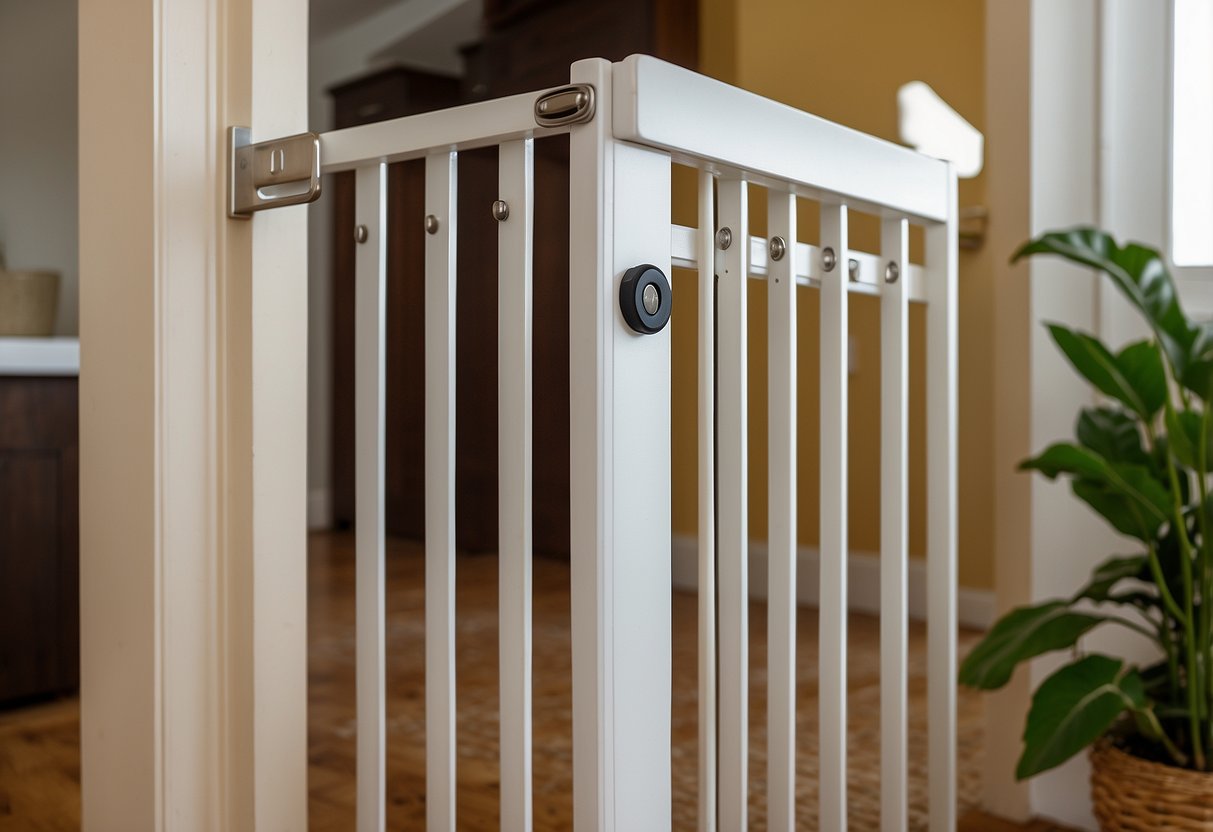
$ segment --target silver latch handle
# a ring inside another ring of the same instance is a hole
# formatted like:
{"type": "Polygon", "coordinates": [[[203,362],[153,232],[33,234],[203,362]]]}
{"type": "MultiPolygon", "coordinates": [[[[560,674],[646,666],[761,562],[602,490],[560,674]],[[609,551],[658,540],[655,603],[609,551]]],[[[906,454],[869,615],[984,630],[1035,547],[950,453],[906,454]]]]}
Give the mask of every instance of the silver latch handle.
{"type": "Polygon", "coordinates": [[[250,142],[250,128],[232,126],[229,130],[230,190],[229,217],[248,218],[254,212],[270,208],[312,202],[320,196],[320,140],[316,133],[303,133],[284,138],[256,143],[250,142]]]}
{"type": "Polygon", "coordinates": [[[534,111],[536,121],[539,126],[553,127],[592,121],[595,110],[595,90],[590,84],[578,84],[553,90],[542,95],[536,100],[534,111]]]}

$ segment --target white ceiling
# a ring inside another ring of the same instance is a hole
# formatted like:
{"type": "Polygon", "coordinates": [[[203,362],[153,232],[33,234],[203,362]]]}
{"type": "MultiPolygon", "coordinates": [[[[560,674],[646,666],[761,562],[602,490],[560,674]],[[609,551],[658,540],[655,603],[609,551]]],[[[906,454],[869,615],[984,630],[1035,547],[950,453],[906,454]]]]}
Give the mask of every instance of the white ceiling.
{"type": "Polygon", "coordinates": [[[452,75],[463,75],[463,64],[459,48],[479,38],[482,18],[482,0],[310,0],[312,67],[313,73],[321,66],[345,66],[330,82],[358,72],[355,67],[370,68],[387,65],[399,65],[452,75]]]}
{"type": "Polygon", "coordinates": [[[312,39],[323,38],[353,23],[363,19],[381,10],[396,4],[400,0],[309,0],[309,34],[312,39]]]}
{"type": "Polygon", "coordinates": [[[433,19],[424,26],[408,33],[371,57],[374,62],[397,64],[453,75],[463,75],[463,61],[458,49],[478,38],[482,16],[482,6],[480,0],[465,0],[452,6],[449,10],[433,19]]]}

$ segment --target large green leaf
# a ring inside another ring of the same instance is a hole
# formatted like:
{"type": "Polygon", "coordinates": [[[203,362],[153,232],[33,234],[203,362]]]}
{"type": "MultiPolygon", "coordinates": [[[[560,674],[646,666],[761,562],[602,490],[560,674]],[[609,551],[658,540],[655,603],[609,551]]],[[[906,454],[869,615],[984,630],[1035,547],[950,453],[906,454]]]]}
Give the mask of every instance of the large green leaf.
{"type": "Polygon", "coordinates": [[[1080,636],[1106,619],[1107,617],[1071,612],[1066,601],[1052,601],[1037,606],[1016,608],[999,620],[961,664],[959,680],[962,684],[981,689],[998,689],[1008,682],[1016,666],[1021,662],[1047,652],[1072,647],[1080,636]]]}
{"type": "MultiPolygon", "coordinates": [[[[1198,469],[1197,463],[1200,456],[1200,447],[1201,435],[1204,425],[1201,413],[1191,410],[1176,410],[1168,404],[1165,414],[1166,425],[1171,451],[1180,463],[1193,469],[1198,469]]],[[[1213,471],[1213,441],[1205,440],[1205,471],[1213,471]]]]}
{"type": "Polygon", "coordinates": [[[1100,737],[1125,710],[1138,711],[1147,707],[1143,684],[1137,672],[1120,660],[1100,655],[1090,655],[1060,669],[1044,681],[1034,694],[1024,734],[1024,750],[1016,769],[1016,777],[1022,780],[1057,766],[1074,756],[1100,737]]]}
{"type": "Polygon", "coordinates": [[[1150,467],[1151,459],[1143,445],[1138,421],[1123,410],[1111,407],[1083,408],[1076,423],[1076,437],[1081,445],[1095,452],[1111,463],[1126,463],[1150,467]]]}
{"type": "Polygon", "coordinates": [[[1109,488],[1105,483],[1076,477],[1071,485],[1073,493],[1104,518],[1119,532],[1145,542],[1155,539],[1164,522],[1156,516],[1139,510],[1134,502],[1109,488]]]}
{"type": "Polygon", "coordinates": [[[1142,399],[1145,404],[1148,415],[1152,416],[1158,412],[1167,399],[1167,381],[1161,352],[1157,344],[1151,340],[1144,340],[1129,344],[1116,355],[1117,366],[1130,385],[1142,399]]]}
{"type": "MultiPolygon", "coordinates": [[[[1094,228],[1079,228],[1047,233],[1025,244],[1014,254],[1013,261],[1034,254],[1054,254],[1078,264],[1103,271],[1151,326],[1178,379],[1201,395],[1208,391],[1208,374],[1198,372],[1201,356],[1193,351],[1201,345],[1201,330],[1191,325],[1181,309],[1172,278],[1160,253],[1153,249],[1133,242],[1120,247],[1111,236],[1094,228]],[[1194,373],[1188,374],[1190,364],[1194,373]]],[[[1213,345],[1208,352],[1213,355],[1213,345]]]]}
{"type": "Polygon", "coordinates": [[[1207,322],[1197,325],[1195,339],[1189,350],[1188,364],[1183,379],[1184,385],[1193,391],[1205,401],[1213,400],[1213,323],[1207,322]]]}
{"type": "Polygon", "coordinates": [[[1055,342],[1077,371],[1103,393],[1116,399],[1147,420],[1155,415],[1165,399],[1165,375],[1158,348],[1149,342],[1139,342],[1130,346],[1118,356],[1114,355],[1094,336],[1073,330],[1058,324],[1049,324],[1048,328],[1055,342]]]}
{"type": "Polygon", "coordinates": [[[1039,470],[1047,477],[1054,478],[1063,473],[1073,475],[1105,487],[1111,493],[1126,498],[1143,516],[1144,521],[1162,523],[1168,519],[1171,511],[1171,500],[1165,489],[1145,466],[1122,463],[1111,463],[1093,450],[1066,443],[1056,443],[1034,458],[1021,463],[1020,468],[1039,470]]]}
{"type": "Polygon", "coordinates": [[[1144,554],[1109,558],[1093,571],[1090,582],[1072,598],[1072,602],[1085,599],[1098,603],[1115,602],[1118,597],[1111,592],[1121,581],[1130,579],[1141,580],[1147,575],[1148,565],[1148,557],[1144,554]]]}

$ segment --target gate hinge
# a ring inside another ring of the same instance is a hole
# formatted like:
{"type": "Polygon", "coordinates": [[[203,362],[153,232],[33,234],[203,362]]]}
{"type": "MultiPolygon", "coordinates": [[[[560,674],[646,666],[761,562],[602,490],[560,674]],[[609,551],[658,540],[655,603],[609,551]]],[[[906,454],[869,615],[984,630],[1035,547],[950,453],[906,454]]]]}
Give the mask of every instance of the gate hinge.
{"type": "Polygon", "coordinates": [[[588,122],[593,119],[595,112],[595,91],[593,86],[588,84],[577,84],[553,90],[539,97],[535,102],[534,113],[537,124],[542,127],[553,127],[588,122]]]}
{"type": "Polygon", "coordinates": [[[229,217],[247,219],[254,211],[315,201],[320,195],[320,143],[318,134],[309,132],[282,138],[254,143],[250,142],[250,127],[230,127],[228,133],[229,155],[229,217]]]}

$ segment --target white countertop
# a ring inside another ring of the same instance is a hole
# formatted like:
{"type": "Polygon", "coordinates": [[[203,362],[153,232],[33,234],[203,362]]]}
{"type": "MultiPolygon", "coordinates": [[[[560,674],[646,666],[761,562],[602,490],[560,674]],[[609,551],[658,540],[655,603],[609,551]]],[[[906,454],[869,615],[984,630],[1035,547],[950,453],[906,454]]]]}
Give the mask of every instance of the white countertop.
{"type": "Polygon", "coordinates": [[[77,376],[79,372],[79,340],[74,337],[0,337],[0,376],[77,376]]]}

